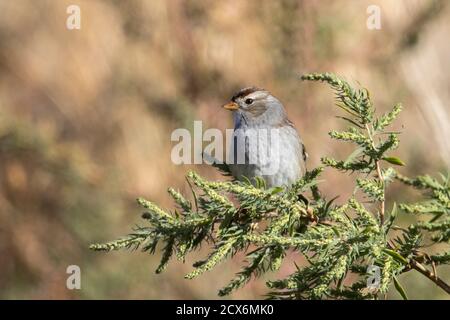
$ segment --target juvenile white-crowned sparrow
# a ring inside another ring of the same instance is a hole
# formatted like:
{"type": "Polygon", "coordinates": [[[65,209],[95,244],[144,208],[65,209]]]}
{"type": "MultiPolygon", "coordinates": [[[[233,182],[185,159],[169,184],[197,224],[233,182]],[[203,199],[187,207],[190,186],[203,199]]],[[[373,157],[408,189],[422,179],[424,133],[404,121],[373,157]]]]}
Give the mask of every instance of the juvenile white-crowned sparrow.
{"type": "Polygon", "coordinates": [[[266,182],[267,187],[282,186],[288,187],[305,174],[306,168],[305,163],[307,155],[302,141],[292,122],[288,119],[284,108],[281,102],[267,91],[256,87],[249,87],[240,90],[232,97],[230,102],[224,105],[225,109],[233,111],[234,126],[233,139],[230,148],[228,162],[232,175],[239,180],[244,180],[244,176],[254,183],[254,178],[258,176],[263,178],[266,182]]]}

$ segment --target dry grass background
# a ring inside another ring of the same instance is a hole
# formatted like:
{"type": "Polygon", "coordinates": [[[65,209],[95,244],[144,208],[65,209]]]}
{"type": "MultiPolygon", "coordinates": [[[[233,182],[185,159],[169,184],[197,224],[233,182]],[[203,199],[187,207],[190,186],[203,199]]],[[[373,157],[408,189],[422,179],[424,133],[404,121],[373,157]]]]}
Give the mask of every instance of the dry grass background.
{"type": "MultiPolygon", "coordinates": [[[[190,262],[172,264],[162,276],[153,274],[159,256],[124,253],[101,254],[88,251],[88,243],[111,239],[128,232],[133,223],[139,222],[139,212],[133,198],[143,196],[171,208],[165,187],[173,186],[187,192],[183,176],[190,167],[173,165],[170,160],[172,130],[181,127],[192,128],[193,120],[203,120],[204,128],[231,128],[231,116],[219,108],[239,86],[255,85],[267,88],[284,102],[290,116],[302,134],[310,156],[309,167],[317,165],[321,156],[327,154],[345,156],[349,151],[327,137],[328,129],[343,127],[334,116],[332,95],[326,87],[299,82],[298,75],[303,72],[330,71],[360,82],[370,90],[380,113],[400,100],[405,107],[397,128],[404,132],[398,154],[408,165],[402,172],[412,175],[448,170],[450,163],[450,113],[449,32],[450,2],[443,0],[365,1],[180,1],[20,0],[14,1],[0,0],[0,298],[13,298],[114,298],[163,299],[175,298],[214,299],[218,289],[228,281],[239,268],[239,258],[225,263],[214,272],[192,281],[182,279],[191,267],[190,262]],[[66,266],[78,264],[82,271],[82,290],[68,291],[65,286],[66,266]],[[65,28],[67,6],[75,3],[81,7],[81,30],[70,31],[65,28]],[[368,30],[366,9],[369,4],[381,5],[382,30],[368,30]]],[[[409,274],[401,277],[411,298],[449,298],[420,276],[409,274]]],[[[331,196],[341,193],[343,198],[352,191],[351,178],[326,172],[324,190],[331,196]]],[[[263,281],[254,281],[230,298],[260,298],[265,291],[263,281]]],[[[211,167],[196,165],[195,170],[210,178],[223,179],[211,167]]],[[[295,256],[290,256],[279,273],[285,274],[292,270],[295,256]]],[[[397,194],[402,199],[411,195],[397,194]]]]}

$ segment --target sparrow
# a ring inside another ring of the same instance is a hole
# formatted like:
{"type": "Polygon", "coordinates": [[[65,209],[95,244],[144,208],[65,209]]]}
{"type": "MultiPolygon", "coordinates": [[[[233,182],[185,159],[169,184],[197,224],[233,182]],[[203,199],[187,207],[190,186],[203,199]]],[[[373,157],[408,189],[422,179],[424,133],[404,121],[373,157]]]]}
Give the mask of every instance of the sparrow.
{"type": "Polygon", "coordinates": [[[285,109],[280,101],[265,89],[254,87],[248,87],[240,90],[232,96],[231,101],[222,107],[233,112],[234,129],[227,160],[231,173],[237,180],[249,180],[255,185],[257,176],[264,179],[267,187],[289,187],[305,174],[307,154],[301,138],[292,122],[288,119],[285,109]]]}

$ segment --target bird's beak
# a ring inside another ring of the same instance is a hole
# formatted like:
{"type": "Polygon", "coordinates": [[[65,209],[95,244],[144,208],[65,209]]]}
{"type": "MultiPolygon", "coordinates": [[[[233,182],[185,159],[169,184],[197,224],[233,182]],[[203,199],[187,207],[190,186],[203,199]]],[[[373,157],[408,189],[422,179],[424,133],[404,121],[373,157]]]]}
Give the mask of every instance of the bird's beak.
{"type": "Polygon", "coordinates": [[[239,107],[237,103],[233,102],[230,102],[228,103],[224,105],[223,104],[223,108],[227,109],[228,110],[237,110],[239,107]]]}

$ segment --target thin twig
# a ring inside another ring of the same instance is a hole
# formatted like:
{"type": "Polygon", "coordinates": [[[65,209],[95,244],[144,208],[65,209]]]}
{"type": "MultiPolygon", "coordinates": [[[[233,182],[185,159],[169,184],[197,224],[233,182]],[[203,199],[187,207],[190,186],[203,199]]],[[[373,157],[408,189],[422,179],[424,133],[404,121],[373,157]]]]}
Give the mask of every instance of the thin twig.
{"type": "MultiPolygon", "coordinates": [[[[382,183],[383,189],[383,194],[384,196],[385,186],[384,181],[381,169],[380,161],[377,161],[376,164],[377,170],[377,174],[379,178],[382,183]]],[[[383,199],[380,204],[380,223],[382,226],[384,222],[385,210],[385,201],[383,196],[383,199]]]]}
{"type": "MultiPolygon", "coordinates": [[[[385,194],[385,186],[384,179],[382,174],[381,165],[379,160],[377,160],[376,163],[376,169],[378,178],[382,184],[383,190],[383,199],[380,203],[380,210],[379,215],[380,221],[380,225],[383,225],[384,221],[385,211],[385,198],[384,200],[385,194]]],[[[368,123],[365,126],[370,140],[374,149],[377,149],[373,137],[371,129],[368,123]]]]}
{"type": "Polygon", "coordinates": [[[441,288],[450,295],[450,286],[435,274],[426,268],[420,263],[414,260],[411,260],[410,263],[411,267],[419,272],[428,278],[441,288]]]}

